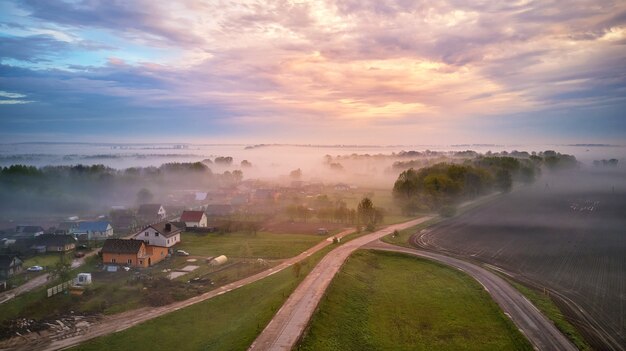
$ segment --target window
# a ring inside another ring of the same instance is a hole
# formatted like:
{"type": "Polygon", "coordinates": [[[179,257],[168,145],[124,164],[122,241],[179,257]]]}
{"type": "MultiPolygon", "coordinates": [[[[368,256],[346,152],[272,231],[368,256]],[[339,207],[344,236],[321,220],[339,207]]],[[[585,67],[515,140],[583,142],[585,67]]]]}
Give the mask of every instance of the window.
{"type": "Polygon", "coordinates": [[[149,236],[149,232],[146,231],[145,234],[145,236],[149,236]]]}
{"type": "Polygon", "coordinates": [[[159,235],[159,234],[157,231],[155,234],[155,237],[158,237],[159,235]]]}
{"type": "Polygon", "coordinates": [[[139,264],[142,265],[143,265],[143,260],[139,260],[139,264]]]}
{"type": "Polygon", "coordinates": [[[171,243],[170,242],[169,238],[168,240],[167,238],[167,244],[171,243]]]}
{"type": "Polygon", "coordinates": [[[111,261],[111,263],[116,263],[116,259],[114,258],[112,258],[111,261]]]}
{"type": "Polygon", "coordinates": [[[128,259],[127,262],[129,265],[132,265],[132,259],[128,259]]]}

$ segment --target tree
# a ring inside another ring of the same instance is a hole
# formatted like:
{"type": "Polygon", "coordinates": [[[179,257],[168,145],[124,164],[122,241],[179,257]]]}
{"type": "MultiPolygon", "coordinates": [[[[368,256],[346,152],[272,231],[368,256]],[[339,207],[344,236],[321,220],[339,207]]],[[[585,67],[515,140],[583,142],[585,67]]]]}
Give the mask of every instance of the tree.
{"type": "Polygon", "coordinates": [[[290,172],[290,177],[297,180],[301,178],[302,176],[302,172],[300,168],[297,169],[290,172]]]}
{"type": "Polygon", "coordinates": [[[358,218],[360,222],[364,224],[370,229],[374,227],[378,223],[382,222],[384,215],[382,210],[375,208],[372,201],[368,197],[364,197],[358,205],[357,210],[358,218]]]}
{"type": "Polygon", "coordinates": [[[402,172],[394,184],[393,191],[393,195],[398,198],[401,197],[408,200],[418,191],[419,185],[419,180],[417,172],[412,168],[402,172]]]}
{"type": "Polygon", "coordinates": [[[240,183],[243,179],[243,172],[240,170],[235,170],[231,172],[232,180],[236,183],[240,183]]]}
{"type": "Polygon", "coordinates": [[[242,161],[241,162],[241,167],[243,168],[247,168],[252,167],[252,163],[248,162],[250,161],[244,160],[242,161]]]}
{"type": "Polygon", "coordinates": [[[154,197],[153,193],[148,189],[147,188],[143,188],[138,191],[137,196],[137,203],[141,204],[148,203],[152,201],[154,197]]]}
{"type": "Polygon", "coordinates": [[[71,278],[71,264],[65,260],[65,253],[61,253],[60,260],[54,265],[50,274],[50,280],[54,281],[58,280],[64,282],[71,278]]]}
{"type": "Polygon", "coordinates": [[[229,156],[225,157],[218,157],[214,159],[215,164],[223,165],[225,166],[229,166],[232,164],[233,160],[233,158],[229,156]]]}
{"type": "Polygon", "coordinates": [[[511,174],[508,170],[504,169],[501,169],[496,172],[495,177],[495,182],[496,188],[502,192],[510,192],[512,187],[512,179],[511,174]]]}

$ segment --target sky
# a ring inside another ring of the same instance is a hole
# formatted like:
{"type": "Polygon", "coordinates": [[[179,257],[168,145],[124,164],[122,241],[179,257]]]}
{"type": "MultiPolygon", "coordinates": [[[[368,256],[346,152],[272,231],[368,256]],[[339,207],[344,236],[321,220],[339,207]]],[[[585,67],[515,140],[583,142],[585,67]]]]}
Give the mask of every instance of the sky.
{"type": "Polygon", "coordinates": [[[584,0],[552,1],[471,1],[357,0],[277,1],[26,0],[0,2],[0,142],[51,141],[259,143],[370,144],[543,143],[626,143],[626,1],[584,0]]]}

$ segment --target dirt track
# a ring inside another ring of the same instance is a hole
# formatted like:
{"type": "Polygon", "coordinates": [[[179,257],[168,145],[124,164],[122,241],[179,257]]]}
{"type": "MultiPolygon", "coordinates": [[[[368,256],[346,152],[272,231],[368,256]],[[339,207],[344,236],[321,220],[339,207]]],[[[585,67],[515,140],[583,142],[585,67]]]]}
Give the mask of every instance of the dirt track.
{"type": "Polygon", "coordinates": [[[248,351],[264,350],[291,350],[301,335],[329,284],[347,258],[352,252],[366,244],[389,234],[396,230],[406,229],[431,219],[431,217],[424,217],[399,224],[389,226],[376,232],[359,237],[340,246],[329,253],[321,260],[290,296],[285,303],[251,346],[248,351]]]}
{"type": "MultiPolygon", "coordinates": [[[[332,244],[332,240],[327,239],[298,255],[282,262],[277,266],[251,276],[229,284],[195,297],[168,305],[160,307],[147,307],[129,311],[105,317],[80,330],[69,329],[42,337],[35,335],[18,338],[18,337],[0,342],[0,350],[6,349],[27,351],[46,350],[58,350],[75,346],[93,338],[124,330],[146,321],[209,299],[272,275],[290,266],[295,263],[303,260],[327,246],[332,244]]],[[[335,236],[342,237],[353,232],[353,229],[348,229],[335,236]]]]}

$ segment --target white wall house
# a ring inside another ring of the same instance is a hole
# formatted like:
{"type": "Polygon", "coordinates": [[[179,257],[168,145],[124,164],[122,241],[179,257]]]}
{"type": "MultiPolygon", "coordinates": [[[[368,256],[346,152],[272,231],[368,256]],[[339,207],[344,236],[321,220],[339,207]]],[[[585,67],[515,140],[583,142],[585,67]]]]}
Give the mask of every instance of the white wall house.
{"type": "Polygon", "coordinates": [[[169,248],[175,245],[181,241],[181,229],[168,222],[160,222],[149,226],[134,235],[132,239],[142,240],[149,245],[165,247],[169,248]]]}
{"type": "Polygon", "coordinates": [[[185,226],[189,228],[198,227],[207,227],[208,221],[206,214],[202,211],[184,211],[181,216],[180,221],[185,223],[185,226]]]}

